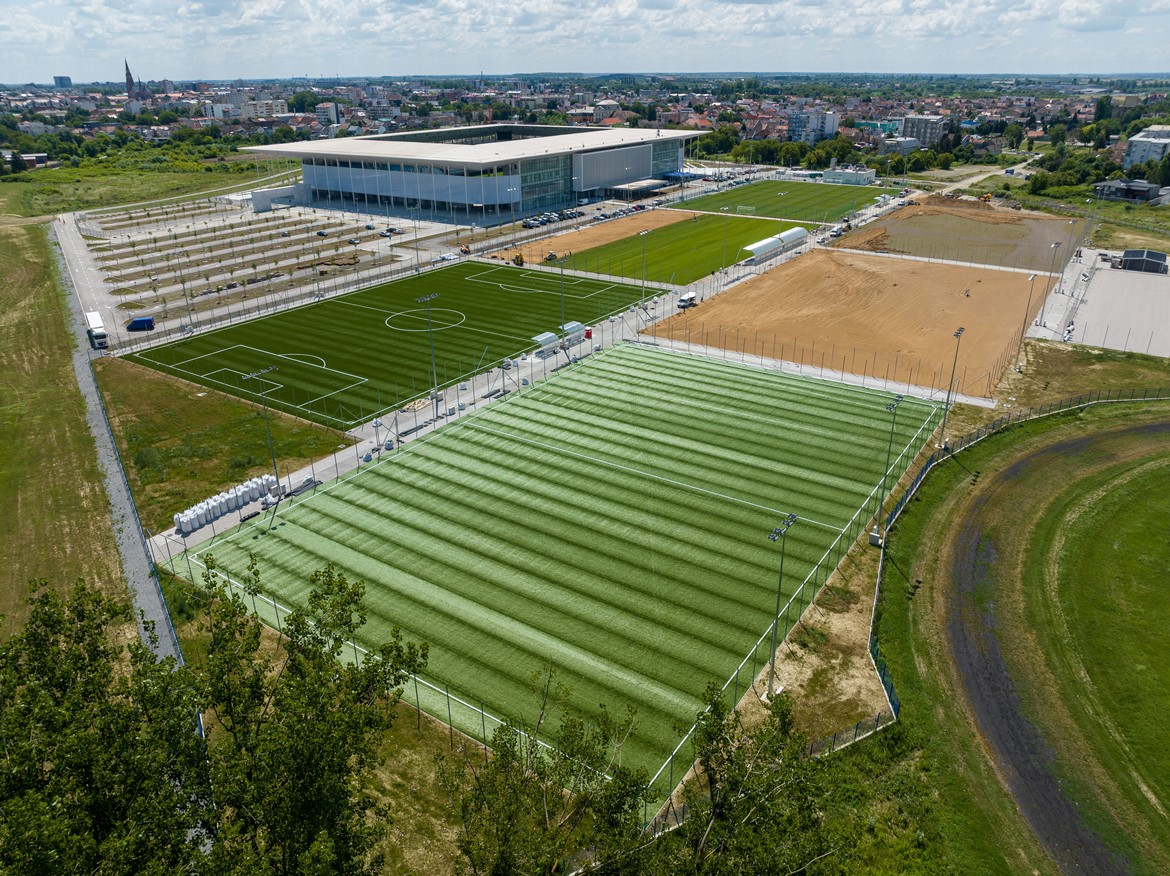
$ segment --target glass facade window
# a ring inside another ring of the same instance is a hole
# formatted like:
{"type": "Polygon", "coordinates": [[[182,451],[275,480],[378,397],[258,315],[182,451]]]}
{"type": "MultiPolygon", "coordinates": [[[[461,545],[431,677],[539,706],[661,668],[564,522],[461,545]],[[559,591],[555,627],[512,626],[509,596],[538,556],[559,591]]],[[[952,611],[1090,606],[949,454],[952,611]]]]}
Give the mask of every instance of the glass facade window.
{"type": "Polygon", "coordinates": [[[520,163],[521,185],[523,197],[521,208],[524,212],[543,209],[565,204],[570,200],[572,193],[572,160],[570,155],[559,155],[523,161],[520,163]]]}

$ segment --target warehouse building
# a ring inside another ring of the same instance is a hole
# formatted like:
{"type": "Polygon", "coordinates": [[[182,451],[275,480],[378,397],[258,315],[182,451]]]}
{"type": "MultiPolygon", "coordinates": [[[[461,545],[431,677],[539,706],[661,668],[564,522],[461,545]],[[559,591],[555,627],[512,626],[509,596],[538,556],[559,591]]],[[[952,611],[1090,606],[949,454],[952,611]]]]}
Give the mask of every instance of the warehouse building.
{"type": "Polygon", "coordinates": [[[304,180],[293,188],[253,192],[253,204],[260,212],[274,205],[333,206],[384,215],[426,214],[443,221],[495,223],[634,190],[647,193],[668,184],[669,177],[682,171],[684,143],[699,132],[646,129],[565,127],[515,124],[494,124],[338,139],[247,147],[262,156],[300,159],[304,180]]]}

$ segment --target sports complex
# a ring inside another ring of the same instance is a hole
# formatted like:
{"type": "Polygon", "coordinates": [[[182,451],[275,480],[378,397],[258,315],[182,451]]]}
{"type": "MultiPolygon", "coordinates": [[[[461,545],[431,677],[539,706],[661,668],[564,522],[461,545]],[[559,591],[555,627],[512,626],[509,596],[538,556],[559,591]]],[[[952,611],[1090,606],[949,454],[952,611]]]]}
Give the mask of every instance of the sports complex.
{"type": "Polygon", "coordinates": [[[526,718],[530,676],[550,662],[572,690],[572,708],[590,715],[603,703],[613,713],[636,708],[635,732],[622,751],[628,763],[648,769],[664,796],[687,769],[675,770],[670,759],[701,706],[702,691],[713,679],[742,694],[766,663],[778,599],[781,642],[873,515],[886,490],[905,470],[942,416],[938,404],[906,398],[893,419],[887,409],[891,394],[626,343],[595,355],[325,487],[188,554],[197,567],[209,553],[223,573],[242,577],[253,554],[264,571],[264,613],[275,623],[275,602],[286,609],[308,599],[305,571],[330,563],[367,584],[367,622],[358,646],[376,646],[398,625],[406,637],[431,643],[426,675],[406,697],[475,739],[490,733],[501,719],[526,718]],[[797,516],[783,548],[785,568],[777,590],[781,550],[767,536],[789,513],[797,516]]]}
{"type": "Polygon", "coordinates": [[[607,219],[600,217],[481,247],[452,262],[416,258],[394,277],[266,315],[247,314],[165,343],[144,343],[126,358],[194,384],[361,436],[376,417],[392,444],[355,471],[326,458],[317,462],[311,488],[168,559],[196,581],[209,556],[228,578],[242,582],[253,554],[264,574],[253,607],[275,627],[291,608],[307,605],[310,573],[328,563],[365,583],[368,618],[352,651],[355,660],[387,639],[393,629],[431,646],[428,668],[403,691],[407,701],[471,738],[486,740],[503,720],[530,721],[530,677],[550,663],[572,691],[570,706],[579,715],[635,710],[636,720],[622,758],[652,775],[655,796],[664,800],[689,768],[687,738],[707,685],[715,681],[736,701],[768,671],[773,636],[782,644],[843,559],[872,526],[885,498],[938,433],[951,394],[989,398],[1056,282],[1057,240],[1072,241],[1067,221],[1012,216],[993,222],[973,208],[931,206],[863,228],[822,249],[803,245],[773,261],[745,259],[749,246],[786,230],[839,221],[871,204],[882,189],[766,180],[607,219]],[[679,311],[680,296],[697,292],[696,306],[679,311]],[[964,250],[940,252],[943,238],[964,250]]]}

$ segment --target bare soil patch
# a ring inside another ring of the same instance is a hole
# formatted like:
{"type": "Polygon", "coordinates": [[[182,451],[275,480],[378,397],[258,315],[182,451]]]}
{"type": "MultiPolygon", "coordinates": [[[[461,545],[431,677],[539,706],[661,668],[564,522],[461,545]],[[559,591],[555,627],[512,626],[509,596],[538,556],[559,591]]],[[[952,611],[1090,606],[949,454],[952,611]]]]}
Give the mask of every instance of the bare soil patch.
{"type": "MultiPolygon", "coordinates": [[[[650,329],[657,336],[799,363],[815,375],[819,368],[866,376],[881,386],[887,381],[946,390],[956,349],[955,330],[964,326],[955,373],[956,392],[989,397],[1004,369],[1013,362],[1030,288],[1026,274],[816,249],[650,329]]],[[[1032,292],[1032,311],[1038,310],[1049,281],[1040,276],[1032,292]]]]}
{"type": "Polygon", "coordinates": [[[651,209],[617,219],[606,220],[599,223],[579,226],[533,243],[528,243],[501,251],[498,256],[510,261],[518,254],[522,255],[525,263],[540,263],[550,251],[562,257],[573,252],[581,252],[632,236],[645,229],[655,229],[689,219],[693,214],[688,211],[664,209],[651,209]]]}
{"type": "Polygon", "coordinates": [[[1084,229],[1083,222],[994,207],[984,202],[929,196],[918,204],[905,207],[840,239],[834,244],[836,248],[906,254],[922,258],[968,262],[1048,272],[1053,263],[1052,243],[1061,242],[1054,262],[1059,266],[1066,261],[1084,229]]]}

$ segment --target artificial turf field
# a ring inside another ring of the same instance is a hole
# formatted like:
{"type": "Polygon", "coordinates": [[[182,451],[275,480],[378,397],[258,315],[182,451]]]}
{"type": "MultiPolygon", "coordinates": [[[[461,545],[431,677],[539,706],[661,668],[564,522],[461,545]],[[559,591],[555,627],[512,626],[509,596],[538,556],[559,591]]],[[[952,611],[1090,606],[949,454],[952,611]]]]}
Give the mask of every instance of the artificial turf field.
{"type": "Polygon", "coordinates": [[[622,344],[454,423],[278,512],[189,553],[194,565],[208,552],[229,575],[242,575],[253,552],[262,568],[264,589],[283,606],[305,605],[309,574],[330,562],[367,585],[363,645],[377,644],[397,625],[408,638],[430,643],[430,660],[418,693],[424,709],[446,721],[450,689],[453,725],[476,738],[495,729],[494,718],[532,719],[531,674],[551,662],[572,690],[571,708],[591,715],[603,703],[616,715],[635,706],[638,720],[623,756],[655,775],[695,719],[706,684],[729,682],[741,665],[739,691],[764,664],[776,601],[779,547],[766,537],[787,512],[799,516],[786,538],[785,602],[809,579],[812,583],[780,622],[785,633],[855,537],[879,499],[889,449],[893,482],[922,445],[941,412],[934,404],[906,398],[891,421],[887,394],[633,345],[622,344]]]}
{"type": "Polygon", "coordinates": [[[450,385],[537,346],[531,338],[543,332],[557,333],[562,322],[562,288],[565,320],[592,323],[624,309],[644,295],[641,287],[516,266],[467,262],[159,346],[129,357],[148,366],[256,402],[264,395],[269,405],[330,426],[346,428],[396,408],[429,392],[433,380],[427,305],[434,325],[435,369],[440,387],[450,385]],[[437,293],[438,297],[424,304],[416,299],[437,293]]]}
{"type": "Polygon", "coordinates": [[[789,181],[765,180],[729,189],[687,201],[678,206],[701,211],[716,212],[727,206],[732,213],[739,207],[754,208],[754,215],[781,218],[794,221],[822,223],[834,222],[859,209],[873,205],[879,195],[894,193],[892,189],[876,186],[859,186],[789,181]]]}
{"type": "Polygon", "coordinates": [[[645,278],[648,283],[688,285],[749,256],[744,247],[781,233],[798,224],[743,217],[730,214],[717,216],[696,214],[693,219],[661,227],[563,258],[566,269],[624,277],[640,282],[643,276],[643,245],[645,256],[645,278]]]}

